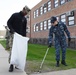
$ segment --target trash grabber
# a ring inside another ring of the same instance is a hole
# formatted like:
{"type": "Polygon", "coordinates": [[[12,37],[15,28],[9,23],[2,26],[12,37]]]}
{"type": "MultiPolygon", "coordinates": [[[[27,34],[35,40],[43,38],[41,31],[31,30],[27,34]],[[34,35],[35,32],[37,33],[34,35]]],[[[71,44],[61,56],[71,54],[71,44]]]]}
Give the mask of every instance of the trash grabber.
{"type": "Polygon", "coordinates": [[[42,68],[44,61],[49,50],[49,48],[47,48],[46,52],[42,61],[40,66],[40,70],[42,68]]]}

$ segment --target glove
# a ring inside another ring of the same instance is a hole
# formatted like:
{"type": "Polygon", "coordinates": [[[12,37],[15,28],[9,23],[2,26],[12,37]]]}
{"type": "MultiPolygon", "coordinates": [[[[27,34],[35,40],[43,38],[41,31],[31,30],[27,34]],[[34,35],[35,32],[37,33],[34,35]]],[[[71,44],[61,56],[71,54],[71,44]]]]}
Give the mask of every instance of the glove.
{"type": "Polygon", "coordinates": [[[13,29],[11,29],[10,32],[12,34],[14,34],[15,30],[13,29]]]}
{"type": "Polygon", "coordinates": [[[51,47],[52,45],[52,43],[49,43],[48,47],[51,47]]]}
{"type": "Polygon", "coordinates": [[[68,42],[72,41],[71,40],[71,38],[68,38],[68,42]]]}

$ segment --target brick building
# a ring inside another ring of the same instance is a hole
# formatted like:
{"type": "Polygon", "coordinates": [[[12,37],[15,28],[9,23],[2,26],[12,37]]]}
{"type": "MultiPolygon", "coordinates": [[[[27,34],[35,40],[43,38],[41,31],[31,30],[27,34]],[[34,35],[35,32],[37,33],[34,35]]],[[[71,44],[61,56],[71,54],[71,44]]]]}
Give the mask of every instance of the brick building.
{"type": "Polygon", "coordinates": [[[42,1],[32,8],[30,13],[27,15],[29,16],[28,23],[27,22],[29,29],[29,33],[28,31],[27,36],[31,38],[31,42],[36,43],[40,43],[40,44],[44,43],[42,44],[47,44],[47,41],[49,30],[51,26],[50,20],[51,16],[56,16],[58,20],[64,22],[67,26],[71,34],[72,42],[71,46],[73,47],[74,46],[75,48],[76,44],[76,38],[75,40],[76,36],[76,0],[42,0],[42,1]]]}

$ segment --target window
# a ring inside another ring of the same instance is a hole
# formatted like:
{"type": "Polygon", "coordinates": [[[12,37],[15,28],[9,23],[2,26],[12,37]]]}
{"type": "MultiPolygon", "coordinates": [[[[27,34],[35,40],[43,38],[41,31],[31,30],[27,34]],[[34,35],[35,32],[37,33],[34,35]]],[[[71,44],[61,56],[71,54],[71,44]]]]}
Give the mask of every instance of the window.
{"type": "Polygon", "coordinates": [[[69,25],[74,25],[74,16],[70,16],[69,18],[68,16],[69,25]]]}
{"type": "Polygon", "coordinates": [[[48,23],[48,29],[50,29],[51,25],[51,20],[49,18],[48,23]]]}
{"type": "Polygon", "coordinates": [[[48,5],[44,4],[44,13],[48,12],[47,11],[47,6],[48,5]]]}
{"type": "Polygon", "coordinates": [[[59,3],[59,1],[58,0],[54,0],[55,7],[58,7],[59,3]]]}
{"type": "Polygon", "coordinates": [[[66,15],[64,14],[62,15],[61,16],[61,20],[65,25],[66,23],[66,15]]]}
{"type": "Polygon", "coordinates": [[[57,21],[59,21],[59,17],[57,15],[56,19],[57,17],[57,21]]]}
{"type": "Polygon", "coordinates": [[[40,15],[44,14],[43,13],[43,7],[40,7],[40,15]]]}
{"type": "Polygon", "coordinates": [[[27,16],[27,21],[30,21],[30,15],[27,16]]]}
{"type": "Polygon", "coordinates": [[[41,22],[40,25],[40,30],[43,30],[43,22],[41,22]]]}
{"type": "Polygon", "coordinates": [[[48,4],[48,11],[52,10],[51,9],[51,1],[49,1],[48,4]]]}
{"type": "Polygon", "coordinates": [[[36,17],[40,16],[39,15],[39,11],[37,9],[36,11],[36,17]]]}
{"type": "Polygon", "coordinates": [[[36,18],[36,12],[34,10],[34,18],[36,18]]]}
{"type": "Polygon", "coordinates": [[[44,30],[48,29],[47,28],[47,21],[44,21],[44,30]]]}
{"type": "Polygon", "coordinates": [[[35,28],[36,25],[34,25],[34,33],[36,29],[35,28]]]}
{"type": "Polygon", "coordinates": [[[36,31],[39,31],[39,27],[37,23],[36,26],[36,31]]]}
{"type": "Polygon", "coordinates": [[[64,4],[66,0],[60,0],[61,2],[59,3],[64,4]]]}

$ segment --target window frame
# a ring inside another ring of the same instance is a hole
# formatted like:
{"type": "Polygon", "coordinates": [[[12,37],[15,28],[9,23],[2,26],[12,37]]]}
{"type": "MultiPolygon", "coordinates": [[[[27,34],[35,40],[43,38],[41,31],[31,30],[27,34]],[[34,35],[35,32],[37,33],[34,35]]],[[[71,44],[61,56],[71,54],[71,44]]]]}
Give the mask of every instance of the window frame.
{"type": "Polygon", "coordinates": [[[59,6],[59,0],[58,1],[56,4],[55,0],[54,0],[54,6],[55,8],[59,6]],[[58,5],[57,4],[58,4],[58,5]],[[57,5],[57,6],[56,6],[57,5]]]}
{"type": "Polygon", "coordinates": [[[62,22],[65,24],[66,24],[66,19],[66,14],[65,13],[61,15],[60,16],[60,20],[62,22]],[[61,16],[62,16],[65,15],[65,18],[63,18],[61,18],[61,16]],[[64,19],[65,21],[65,22],[63,22],[62,19],[64,19]]]}
{"type": "Polygon", "coordinates": [[[48,7],[47,5],[47,9],[49,12],[52,8],[51,9],[52,5],[51,1],[48,1],[47,3],[48,7]],[[50,4],[49,5],[49,3],[50,3],[50,4]],[[49,9],[50,9],[50,10],[49,11],[49,9]]]}
{"type": "Polygon", "coordinates": [[[48,24],[48,29],[52,28],[51,27],[51,19],[49,19],[47,20],[48,24]]]}
{"type": "Polygon", "coordinates": [[[43,29],[43,22],[40,22],[40,31],[44,30],[43,29]],[[42,25],[42,26],[41,27],[41,25],[42,25]]]}
{"type": "Polygon", "coordinates": [[[75,16],[68,16],[68,27],[69,26],[75,25],[75,20],[75,16]],[[73,20],[69,20],[69,17],[74,17],[74,19],[73,20]],[[70,25],[69,22],[71,22],[74,21],[74,24],[72,24],[70,25]]]}
{"type": "Polygon", "coordinates": [[[43,22],[43,30],[47,30],[47,20],[46,20],[44,21],[43,22]],[[46,22],[46,26],[45,23],[44,22],[46,22]],[[46,27],[46,28],[45,29],[45,27],[46,27]]]}

